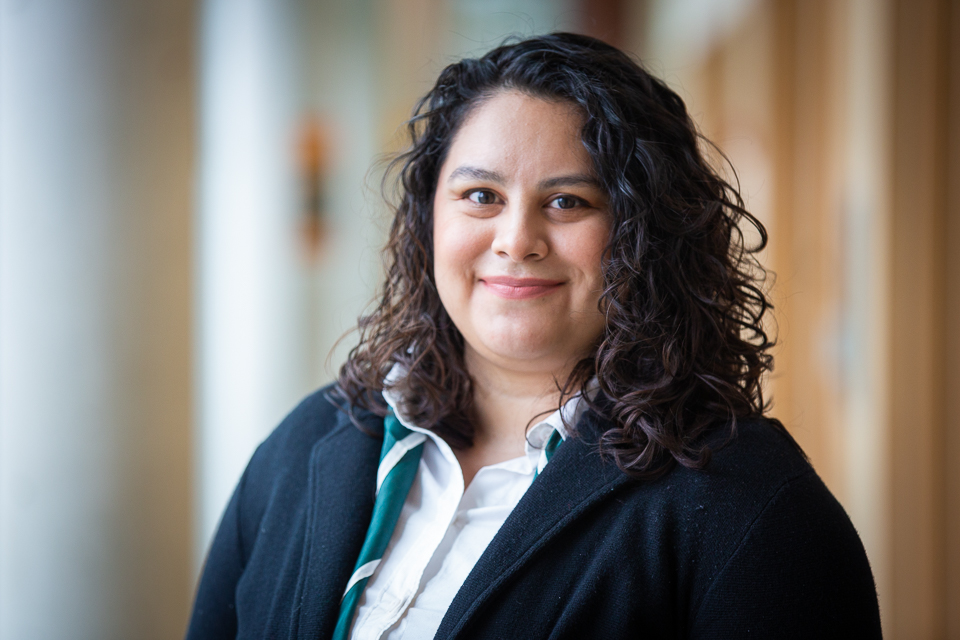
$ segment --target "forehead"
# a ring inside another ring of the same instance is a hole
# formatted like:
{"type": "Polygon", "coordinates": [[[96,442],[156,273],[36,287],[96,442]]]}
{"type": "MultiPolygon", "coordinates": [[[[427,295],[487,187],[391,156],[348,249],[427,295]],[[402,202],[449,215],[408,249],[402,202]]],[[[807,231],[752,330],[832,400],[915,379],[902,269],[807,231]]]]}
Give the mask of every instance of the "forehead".
{"type": "Polygon", "coordinates": [[[569,103],[538,98],[516,91],[503,91],[486,100],[470,113],[455,136],[441,172],[443,176],[464,163],[511,174],[566,172],[592,173],[592,160],[581,142],[580,133],[584,118],[576,106],[569,103]]]}

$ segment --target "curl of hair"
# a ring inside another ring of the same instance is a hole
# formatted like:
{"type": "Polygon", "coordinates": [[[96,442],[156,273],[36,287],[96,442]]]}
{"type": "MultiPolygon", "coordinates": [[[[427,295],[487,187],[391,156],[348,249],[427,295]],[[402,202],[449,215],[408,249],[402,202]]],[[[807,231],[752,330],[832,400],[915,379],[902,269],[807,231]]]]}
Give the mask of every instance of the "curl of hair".
{"type": "Polygon", "coordinates": [[[390,384],[415,422],[438,433],[454,447],[470,447],[473,435],[471,379],[463,361],[463,338],[442,306],[433,276],[432,207],[439,172],[455,134],[471,111],[500,91],[511,90],[575,105],[583,116],[581,138],[608,199],[613,224],[602,268],[605,287],[599,303],[607,324],[594,353],[577,363],[567,380],[559,381],[561,403],[596,378],[603,395],[590,406],[613,424],[601,437],[599,448],[631,476],[656,476],[677,463],[696,469],[706,465],[711,454],[702,437],[713,428],[728,428],[732,438],[739,418],[762,415],[765,409],[761,378],[772,366],[773,339],[764,330],[764,318],[772,307],[763,290],[767,274],[754,257],[768,242],[764,226],[746,210],[738,190],[719,175],[704,158],[700,137],[679,96],[620,51],[596,39],[568,33],[557,33],[502,45],[478,59],[464,59],[445,68],[431,91],[419,101],[407,126],[411,147],[392,161],[385,184],[395,175],[398,201],[385,252],[386,278],[377,307],[358,321],[360,339],[340,371],[338,393],[350,403],[384,414],[383,381],[395,363],[405,368],[408,375],[390,384]],[[760,239],[747,247],[741,225],[752,225],[760,239]]]}

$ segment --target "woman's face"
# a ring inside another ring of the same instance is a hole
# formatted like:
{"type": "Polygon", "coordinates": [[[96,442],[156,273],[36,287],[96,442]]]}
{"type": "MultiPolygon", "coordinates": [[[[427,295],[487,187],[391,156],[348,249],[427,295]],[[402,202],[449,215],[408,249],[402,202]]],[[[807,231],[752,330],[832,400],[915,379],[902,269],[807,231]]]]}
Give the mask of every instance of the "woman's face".
{"type": "Polygon", "coordinates": [[[604,329],[604,318],[597,307],[602,288],[601,259],[612,226],[606,196],[597,182],[590,157],[579,139],[583,116],[570,104],[545,100],[506,90],[487,100],[470,114],[455,137],[440,172],[434,200],[434,273],[441,301],[464,338],[468,366],[479,357],[490,364],[520,372],[561,374],[590,351],[604,329]]]}

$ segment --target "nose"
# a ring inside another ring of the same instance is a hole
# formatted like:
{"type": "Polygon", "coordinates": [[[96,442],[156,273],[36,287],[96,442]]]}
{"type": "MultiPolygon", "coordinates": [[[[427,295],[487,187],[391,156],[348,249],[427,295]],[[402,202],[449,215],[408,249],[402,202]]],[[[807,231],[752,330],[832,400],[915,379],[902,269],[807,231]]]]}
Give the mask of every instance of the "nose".
{"type": "Polygon", "coordinates": [[[495,236],[491,248],[498,256],[508,258],[515,262],[536,261],[546,257],[548,250],[545,221],[540,214],[539,207],[533,204],[506,205],[498,217],[495,236]]]}

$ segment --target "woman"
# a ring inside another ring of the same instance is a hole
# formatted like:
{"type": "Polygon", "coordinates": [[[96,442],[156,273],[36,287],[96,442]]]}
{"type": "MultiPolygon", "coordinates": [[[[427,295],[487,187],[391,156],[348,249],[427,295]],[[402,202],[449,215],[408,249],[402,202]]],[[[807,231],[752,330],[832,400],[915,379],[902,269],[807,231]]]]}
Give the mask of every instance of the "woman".
{"type": "Polygon", "coordinates": [[[306,399],[256,452],[228,507],[204,568],[188,638],[525,638],[880,637],[879,614],[870,568],[853,526],[779,422],[765,417],[760,378],[772,365],[762,321],[770,306],[761,288],[763,274],[738,225],[752,225],[765,243],[765,230],[703,157],[696,131],[679,97],[616,49],[583,35],[554,34],[507,45],[446,68],[409,123],[411,148],[398,159],[400,197],[387,249],[388,272],[380,305],[360,322],[361,338],[334,385],[306,399]]]}

